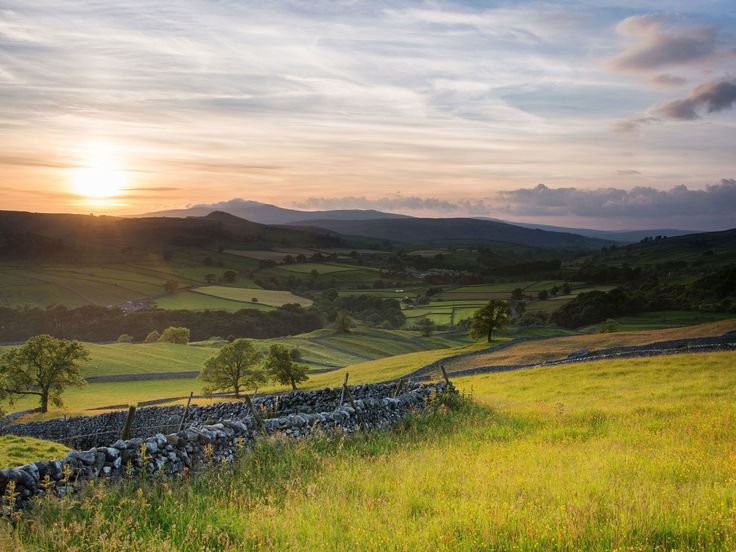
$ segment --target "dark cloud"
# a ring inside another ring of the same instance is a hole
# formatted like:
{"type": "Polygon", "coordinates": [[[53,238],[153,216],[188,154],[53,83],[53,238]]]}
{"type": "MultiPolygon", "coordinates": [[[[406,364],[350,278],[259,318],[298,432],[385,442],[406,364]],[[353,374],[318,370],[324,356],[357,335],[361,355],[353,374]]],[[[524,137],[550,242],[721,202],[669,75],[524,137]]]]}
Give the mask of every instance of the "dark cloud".
{"type": "Polygon", "coordinates": [[[703,109],[709,113],[718,112],[731,108],[736,102],[736,78],[732,78],[707,82],[698,86],[691,91],[687,98],[674,100],[665,103],[656,108],[653,112],[660,116],[672,119],[683,120],[693,120],[699,118],[698,110],[703,109]]]}
{"type": "Polygon", "coordinates": [[[619,34],[630,39],[632,43],[625,51],[611,60],[611,66],[615,69],[624,71],[643,72],[657,71],[664,67],[684,66],[702,62],[720,55],[718,48],[719,30],[713,27],[678,27],[666,26],[667,18],[660,14],[649,14],[649,15],[629,17],[620,22],[615,29],[619,34]]]}
{"type": "Polygon", "coordinates": [[[507,213],[522,216],[569,216],[592,217],[648,218],[680,216],[697,217],[706,215],[711,216],[732,217],[736,222],[736,179],[723,179],[720,183],[706,186],[704,190],[692,190],[682,185],[673,187],[669,190],[659,190],[649,187],[636,187],[630,190],[611,188],[588,189],[568,188],[557,188],[553,189],[541,184],[533,188],[499,192],[500,210],[507,213]]]}

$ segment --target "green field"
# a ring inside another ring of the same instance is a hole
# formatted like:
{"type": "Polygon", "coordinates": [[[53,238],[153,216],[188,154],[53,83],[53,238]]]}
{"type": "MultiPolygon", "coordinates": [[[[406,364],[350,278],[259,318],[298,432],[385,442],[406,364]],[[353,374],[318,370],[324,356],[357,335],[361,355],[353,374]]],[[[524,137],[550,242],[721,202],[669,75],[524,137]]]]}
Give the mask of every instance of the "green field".
{"type": "Polygon", "coordinates": [[[241,458],[233,468],[206,471],[184,486],[153,482],[137,490],[132,484],[110,492],[97,486],[87,488],[79,502],[49,501],[23,519],[14,531],[8,524],[0,530],[10,549],[213,550],[267,549],[274,550],[733,550],[736,545],[736,474],[734,463],[736,420],[734,353],[713,353],[672,357],[600,362],[463,378],[455,382],[474,402],[414,417],[392,430],[335,440],[326,438],[293,444],[278,440],[263,444],[241,458]]]}
{"type": "Polygon", "coordinates": [[[298,296],[288,291],[265,290],[254,288],[245,288],[221,286],[206,286],[193,289],[192,291],[201,294],[238,302],[247,303],[258,303],[268,305],[274,307],[278,307],[288,304],[298,304],[304,307],[308,307],[312,304],[312,300],[298,296]]]}
{"type": "Polygon", "coordinates": [[[57,459],[65,456],[69,449],[58,443],[37,439],[30,437],[23,437],[12,435],[0,435],[0,469],[5,468],[19,466],[32,462],[57,459]]]}

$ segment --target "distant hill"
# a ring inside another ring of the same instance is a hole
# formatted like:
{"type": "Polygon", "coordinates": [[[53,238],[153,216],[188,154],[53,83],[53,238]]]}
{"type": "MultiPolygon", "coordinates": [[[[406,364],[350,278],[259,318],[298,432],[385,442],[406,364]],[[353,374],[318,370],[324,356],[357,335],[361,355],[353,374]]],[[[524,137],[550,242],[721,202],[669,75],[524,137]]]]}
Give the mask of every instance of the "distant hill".
{"type": "Polygon", "coordinates": [[[656,264],[684,262],[695,265],[720,265],[736,263],[736,228],[723,231],[697,233],[663,239],[653,240],[619,247],[595,254],[595,260],[604,264],[617,265],[629,264],[633,266],[647,264],[651,265],[656,264]]]}
{"type": "Polygon", "coordinates": [[[324,247],[344,245],[344,239],[328,230],[319,229],[279,227],[260,224],[245,220],[226,213],[215,212],[203,217],[175,218],[160,217],[138,218],[66,214],[45,214],[25,212],[0,211],[0,256],[26,258],[52,256],[73,252],[87,254],[96,254],[130,248],[142,251],[160,250],[171,247],[202,247],[213,244],[234,247],[244,244],[257,247],[282,246],[313,247],[324,247]]]}
{"type": "Polygon", "coordinates": [[[322,220],[363,220],[397,218],[410,218],[405,215],[388,213],[372,210],[347,210],[305,211],[284,208],[269,204],[239,199],[234,199],[218,203],[197,205],[189,208],[155,212],[141,216],[146,217],[202,217],[214,211],[224,212],[247,220],[263,224],[285,224],[299,221],[322,220]]]}
{"type": "Polygon", "coordinates": [[[578,234],[578,235],[600,239],[627,243],[638,242],[647,237],[662,236],[670,237],[693,234],[701,232],[697,230],[667,229],[654,229],[611,231],[581,228],[561,227],[557,226],[533,223],[513,222],[482,217],[477,217],[481,220],[490,220],[498,222],[503,222],[527,228],[535,228],[547,231],[578,234]]]}
{"type": "Polygon", "coordinates": [[[494,221],[469,218],[403,218],[405,219],[351,220],[314,220],[295,222],[291,226],[316,227],[326,229],[348,236],[360,236],[376,239],[409,242],[503,242],[534,247],[576,249],[598,249],[612,243],[608,241],[569,233],[555,232],[527,228],[511,224],[494,221]]]}

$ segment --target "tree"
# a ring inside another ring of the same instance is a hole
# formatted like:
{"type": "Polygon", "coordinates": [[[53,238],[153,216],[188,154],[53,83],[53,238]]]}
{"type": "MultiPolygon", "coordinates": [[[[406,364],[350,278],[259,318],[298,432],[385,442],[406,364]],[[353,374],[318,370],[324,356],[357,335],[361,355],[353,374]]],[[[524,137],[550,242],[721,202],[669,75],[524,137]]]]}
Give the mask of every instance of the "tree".
{"type": "Polygon", "coordinates": [[[156,330],[152,330],[146,337],[145,336],[144,343],[154,343],[158,342],[161,337],[161,333],[156,330]]]}
{"type": "Polygon", "coordinates": [[[475,312],[471,321],[470,328],[470,336],[476,339],[486,337],[489,344],[492,340],[492,333],[494,329],[499,329],[503,327],[508,323],[509,315],[509,308],[507,303],[501,300],[495,299],[490,301],[483,307],[475,312]]]}
{"type": "Polygon", "coordinates": [[[619,331],[620,326],[618,322],[614,319],[609,318],[602,322],[599,329],[600,333],[613,333],[619,331]]]}
{"type": "Polygon", "coordinates": [[[523,300],[524,296],[524,290],[521,288],[516,288],[512,291],[511,298],[518,301],[523,300]]]}
{"type": "Polygon", "coordinates": [[[134,341],[134,337],[132,335],[124,333],[119,336],[117,340],[118,343],[131,343],[134,341]]]}
{"type": "Polygon", "coordinates": [[[571,294],[572,290],[571,286],[569,283],[565,282],[562,287],[562,293],[563,295],[567,295],[571,294]]]}
{"type": "Polygon", "coordinates": [[[89,352],[80,342],[54,338],[48,335],[40,335],[30,338],[25,345],[12,349],[3,355],[0,361],[0,398],[8,397],[12,404],[16,396],[37,395],[40,399],[40,409],[42,413],[47,412],[49,402],[58,407],[64,406],[60,395],[67,386],[83,386],[85,382],[80,373],[79,365],[89,360],[89,352]]]}
{"type": "Polygon", "coordinates": [[[353,320],[348,311],[342,309],[337,312],[335,320],[335,327],[338,333],[350,333],[350,331],[355,325],[353,320]]]}
{"type": "Polygon", "coordinates": [[[229,270],[223,274],[223,279],[227,282],[231,283],[235,281],[237,274],[235,271],[229,270]]]}
{"type": "Polygon", "coordinates": [[[205,279],[206,283],[211,284],[216,282],[217,278],[215,274],[210,273],[205,275],[205,279]]]}
{"type": "Polygon", "coordinates": [[[287,346],[279,344],[272,344],[269,350],[268,356],[266,360],[265,367],[270,376],[280,383],[285,385],[290,384],[293,390],[297,390],[297,384],[307,380],[308,378],[307,372],[308,370],[307,366],[295,363],[292,356],[292,351],[287,346]]]}
{"type": "Polygon", "coordinates": [[[179,284],[176,280],[170,279],[165,282],[163,286],[166,293],[168,294],[172,294],[176,292],[178,290],[179,284]]]}
{"type": "Polygon", "coordinates": [[[540,290],[537,295],[539,300],[547,300],[549,296],[549,292],[546,290],[540,290]]]}
{"type": "Polygon", "coordinates": [[[262,355],[249,340],[241,338],[227,344],[221,348],[218,354],[206,361],[204,368],[199,377],[205,383],[204,389],[207,394],[222,390],[233,390],[235,397],[239,399],[241,388],[254,386],[266,382],[266,376],[260,365],[262,355]]]}
{"type": "Polygon", "coordinates": [[[434,331],[436,327],[435,323],[431,319],[427,318],[422,318],[417,324],[417,328],[421,333],[425,337],[430,337],[434,331]]]}
{"type": "Polygon", "coordinates": [[[166,343],[181,344],[185,345],[189,342],[190,336],[190,329],[183,327],[169,327],[162,333],[159,339],[159,342],[166,343]]]}

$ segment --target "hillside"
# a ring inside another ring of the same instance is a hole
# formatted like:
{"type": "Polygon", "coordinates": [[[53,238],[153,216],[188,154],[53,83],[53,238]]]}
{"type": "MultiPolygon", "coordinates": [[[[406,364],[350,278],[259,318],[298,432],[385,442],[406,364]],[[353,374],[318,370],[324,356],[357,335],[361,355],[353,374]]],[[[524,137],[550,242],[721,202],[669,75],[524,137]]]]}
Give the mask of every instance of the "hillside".
{"type": "Polygon", "coordinates": [[[374,210],[344,209],[339,210],[309,211],[290,209],[264,203],[239,199],[231,200],[217,203],[197,205],[188,208],[154,212],[142,216],[147,217],[202,217],[214,211],[219,211],[262,224],[284,224],[298,221],[319,220],[361,220],[395,218],[407,218],[406,215],[387,213],[374,210]]]}
{"type": "Polygon", "coordinates": [[[594,260],[603,264],[639,266],[647,264],[680,263],[684,262],[696,265],[716,265],[732,263],[736,261],[736,229],[714,232],[705,232],[648,241],[615,248],[595,254],[594,260]]]}
{"type": "Polygon", "coordinates": [[[168,485],[157,481],[141,485],[123,485],[105,493],[91,486],[71,508],[66,502],[46,501],[29,514],[28,523],[0,527],[0,542],[6,538],[12,549],[90,549],[103,540],[113,550],[167,549],[374,550],[733,550],[736,543],[733,528],[733,458],[736,410],[732,397],[734,352],[622,361],[608,361],[457,379],[456,385],[476,403],[446,406],[384,431],[338,439],[320,438],[296,446],[277,439],[239,457],[235,469],[210,470],[188,480],[186,485],[168,485]]]}
{"type": "Polygon", "coordinates": [[[201,247],[215,244],[231,247],[237,247],[246,244],[253,246],[281,245],[305,247],[332,246],[342,245],[344,241],[333,233],[325,230],[276,227],[254,223],[225,213],[214,212],[202,217],[194,217],[183,219],[159,217],[134,219],[106,216],[63,214],[48,214],[7,211],[0,211],[0,257],[11,258],[30,258],[93,254],[98,255],[128,249],[148,251],[159,251],[163,248],[178,247],[201,247]]]}
{"type": "Polygon", "coordinates": [[[533,247],[584,250],[598,249],[610,243],[608,241],[566,233],[556,232],[525,228],[507,223],[467,218],[445,218],[441,219],[423,218],[412,218],[408,219],[384,219],[360,221],[318,220],[294,222],[291,226],[314,227],[330,230],[348,236],[360,236],[383,240],[422,243],[460,242],[477,244],[481,242],[504,242],[533,247]]]}

